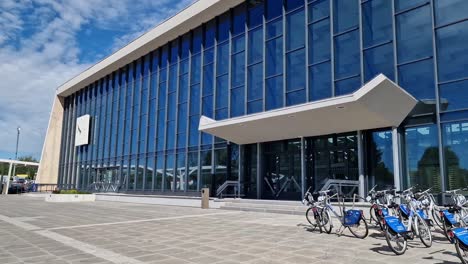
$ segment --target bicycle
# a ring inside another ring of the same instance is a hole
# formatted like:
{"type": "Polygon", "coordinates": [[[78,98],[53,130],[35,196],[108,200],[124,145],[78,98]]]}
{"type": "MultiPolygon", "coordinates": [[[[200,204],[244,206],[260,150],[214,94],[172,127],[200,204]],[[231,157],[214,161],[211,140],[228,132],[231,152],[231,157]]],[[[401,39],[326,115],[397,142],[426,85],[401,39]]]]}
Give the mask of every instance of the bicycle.
{"type": "MultiPolygon", "coordinates": [[[[434,195],[429,192],[433,189],[431,188],[430,188],[426,190],[418,193],[419,198],[418,199],[421,203],[421,208],[425,213],[427,216],[431,215],[433,222],[434,222],[442,229],[443,229],[443,225],[441,216],[440,215],[441,208],[436,203],[434,195]]],[[[428,223],[431,224],[432,226],[432,223],[428,223]]]]}
{"type": "MultiPolygon", "coordinates": [[[[408,204],[407,220],[407,224],[405,225],[403,220],[405,212],[402,212],[400,218],[393,216],[387,216],[383,218],[383,222],[386,241],[391,250],[397,255],[401,255],[404,254],[407,248],[407,239],[413,240],[415,236],[419,237],[424,246],[428,247],[432,247],[432,234],[428,225],[418,210],[417,200],[414,197],[411,191],[414,188],[411,188],[399,193],[403,195],[408,204]]],[[[400,211],[402,208],[400,205],[400,211]]]]}
{"type": "Polygon", "coordinates": [[[467,226],[467,221],[468,223],[466,208],[462,207],[466,204],[466,198],[462,195],[457,192],[467,189],[457,189],[455,190],[450,190],[445,192],[445,193],[451,194],[451,198],[454,203],[445,205],[446,209],[439,212],[440,217],[442,221],[442,229],[445,236],[449,241],[453,243],[452,237],[449,236],[449,232],[454,228],[463,227],[467,226]]]}
{"type": "Polygon", "coordinates": [[[319,202],[315,201],[314,196],[310,191],[311,186],[306,192],[302,201],[303,204],[309,207],[306,211],[305,214],[307,220],[310,224],[312,228],[311,227],[311,231],[314,231],[318,226],[321,234],[323,232],[321,222],[322,220],[321,215],[321,211],[324,209],[319,204],[323,198],[324,197],[320,196],[318,198],[319,202]]]}
{"type": "Polygon", "coordinates": [[[382,223],[382,218],[386,216],[393,215],[397,215],[394,205],[395,203],[393,200],[394,196],[388,192],[393,192],[396,190],[389,190],[375,191],[376,184],[369,192],[369,194],[366,198],[367,202],[371,203],[369,214],[370,214],[369,224],[372,224],[372,220],[379,226],[382,231],[383,229],[382,223]]]}
{"type": "Polygon", "coordinates": [[[368,236],[368,226],[366,221],[362,210],[346,210],[344,203],[344,196],[343,199],[343,206],[340,205],[340,198],[337,192],[333,196],[327,195],[331,190],[319,192],[324,196],[323,207],[321,214],[321,224],[324,229],[327,233],[331,233],[333,225],[330,213],[331,211],[340,222],[341,225],[337,232],[340,237],[347,227],[353,235],[357,238],[363,239],[368,236]],[[338,203],[339,208],[341,215],[335,210],[330,201],[333,197],[337,197],[338,203]]]}

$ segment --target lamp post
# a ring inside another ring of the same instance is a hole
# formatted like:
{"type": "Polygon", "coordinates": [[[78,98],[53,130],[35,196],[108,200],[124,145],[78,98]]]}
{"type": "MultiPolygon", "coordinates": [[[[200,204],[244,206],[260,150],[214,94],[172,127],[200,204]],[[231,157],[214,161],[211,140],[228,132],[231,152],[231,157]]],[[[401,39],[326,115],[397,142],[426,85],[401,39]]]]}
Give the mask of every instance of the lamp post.
{"type": "MultiPolygon", "coordinates": [[[[17,130],[17,136],[16,145],[15,158],[15,162],[18,158],[18,152],[19,140],[21,128],[18,125],[17,130]]],[[[13,173],[12,176],[16,175],[16,164],[15,164],[13,169],[13,173]]]]}

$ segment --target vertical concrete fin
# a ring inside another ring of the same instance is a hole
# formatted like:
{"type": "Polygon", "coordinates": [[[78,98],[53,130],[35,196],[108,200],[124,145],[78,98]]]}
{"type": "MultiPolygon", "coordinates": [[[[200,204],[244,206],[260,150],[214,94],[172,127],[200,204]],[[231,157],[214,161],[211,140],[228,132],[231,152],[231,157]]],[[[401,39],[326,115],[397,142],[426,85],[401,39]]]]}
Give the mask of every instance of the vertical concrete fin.
{"type": "Polygon", "coordinates": [[[62,129],[64,106],[64,101],[63,97],[55,96],[52,108],[48,126],[43,146],[40,163],[36,179],[36,183],[51,184],[56,184],[58,179],[59,164],[60,156],[61,139],[62,135],[62,129]]]}

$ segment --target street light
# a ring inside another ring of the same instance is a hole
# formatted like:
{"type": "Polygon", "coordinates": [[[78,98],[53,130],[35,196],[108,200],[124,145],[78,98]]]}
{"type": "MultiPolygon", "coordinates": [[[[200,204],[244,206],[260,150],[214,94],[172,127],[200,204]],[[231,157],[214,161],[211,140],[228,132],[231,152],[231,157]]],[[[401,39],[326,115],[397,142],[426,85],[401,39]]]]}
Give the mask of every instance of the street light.
{"type": "MultiPolygon", "coordinates": [[[[15,162],[18,158],[18,152],[19,140],[21,128],[18,125],[17,130],[17,136],[16,145],[15,158],[15,162]]],[[[16,174],[16,163],[13,168],[13,176],[17,175],[16,174]]]]}

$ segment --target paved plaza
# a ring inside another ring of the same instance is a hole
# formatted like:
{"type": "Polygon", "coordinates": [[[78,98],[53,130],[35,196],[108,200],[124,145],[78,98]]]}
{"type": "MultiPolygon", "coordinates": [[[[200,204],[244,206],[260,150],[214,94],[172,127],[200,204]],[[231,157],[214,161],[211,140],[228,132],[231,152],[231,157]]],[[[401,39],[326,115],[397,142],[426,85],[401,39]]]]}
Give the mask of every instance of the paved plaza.
{"type": "Polygon", "coordinates": [[[383,263],[459,263],[454,247],[446,242],[440,233],[436,233],[433,247],[424,249],[418,241],[410,242],[408,251],[402,256],[395,256],[386,245],[385,239],[376,229],[372,229],[369,237],[364,240],[353,238],[347,230],[342,237],[308,231],[305,218],[301,216],[233,211],[136,204],[111,202],[71,203],[46,203],[42,199],[13,195],[0,197],[0,263],[42,263],[46,264],[61,263],[172,263],[342,263],[376,264],[383,263]]]}

